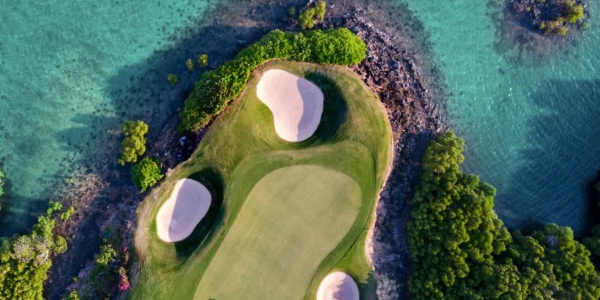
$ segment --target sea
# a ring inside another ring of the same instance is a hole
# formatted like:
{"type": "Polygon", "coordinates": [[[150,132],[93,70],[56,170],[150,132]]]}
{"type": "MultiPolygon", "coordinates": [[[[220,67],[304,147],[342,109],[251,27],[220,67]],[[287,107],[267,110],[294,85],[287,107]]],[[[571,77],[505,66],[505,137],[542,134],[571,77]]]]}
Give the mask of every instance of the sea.
{"type": "MultiPolygon", "coordinates": [[[[81,179],[79,175],[99,170],[96,162],[103,161],[108,171],[117,168],[120,122],[131,119],[142,119],[150,124],[150,137],[156,137],[184,100],[184,85],[172,86],[166,82],[167,73],[177,74],[188,87],[199,75],[185,71],[185,60],[202,54],[201,46],[185,47],[188,40],[199,31],[211,8],[225,1],[121,0],[23,0],[4,1],[0,9],[0,153],[0,166],[8,178],[7,194],[0,202],[0,236],[27,231],[50,200],[61,196],[54,191],[81,179]]],[[[446,88],[443,103],[450,128],[466,140],[464,171],[476,174],[497,188],[495,208],[498,215],[510,229],[522,229],[550,223],[571,227],[578,236],[586,233],[597,206],[593,185],[600,177],[600,73],[600,11],[590,2],[590,27],[567,40],[535,49],[519,46],[520,41],[501,19],[505,1],[469,0],[438,1],[428,0],[393,0],[405,2],[414,18],[420,22],[431,46],[432,60],[441,70],[446,88]]],[[[329,0],[330,5],[344,2],[329,0]]]]}

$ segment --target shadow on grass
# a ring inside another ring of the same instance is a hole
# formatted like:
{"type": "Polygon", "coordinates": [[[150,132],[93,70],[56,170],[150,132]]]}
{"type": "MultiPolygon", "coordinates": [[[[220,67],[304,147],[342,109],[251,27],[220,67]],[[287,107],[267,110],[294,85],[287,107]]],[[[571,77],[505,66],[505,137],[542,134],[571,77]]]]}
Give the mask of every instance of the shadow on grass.
{"type": "Polygon", "coordinates": [[[348,107],[343,95],[341,89],[337,83],[326,75],[316,72],[309,72],[305,74],[305,78],[319,87],[323,93],[324,97],[324,103],[323,112],[319,126],[314,136],[307,140],[308,141],[313,143],[316,141],[330,141],[340,129],[348,116],[348,107]]]}
{"type": "Polygon", "coordinates": [[[183,260],[187,260],[194,251],[200,250],[211,242],[215,229],[213,225],[221,223],[223,214],[221,213],[224,196],[224,180],[221,174],[216,170],[212,168],[206,168],[188,177],[201,183],[210,191],[212,199],[209,209],[206,215],[198,224],[188,238],[178,242],[174,243],[178,259],[183,260]]]}

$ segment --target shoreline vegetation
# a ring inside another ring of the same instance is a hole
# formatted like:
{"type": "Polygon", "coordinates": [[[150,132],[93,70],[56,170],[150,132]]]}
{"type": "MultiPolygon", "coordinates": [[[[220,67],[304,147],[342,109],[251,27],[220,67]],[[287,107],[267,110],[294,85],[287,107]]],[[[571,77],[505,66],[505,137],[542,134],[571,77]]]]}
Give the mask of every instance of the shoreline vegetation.
{"type": "Polygon", "coordinates": [[[463,152],[464,141],[450,131],[430,143],[423,161],[423,174],[413,202],[413,209],[409,224],[409,238],[414,267],[410,282],[411,297],[415,299],[504,299],[600,299],[600,276],[592,263],[590,250],[575,239],[571,229],[550,224],[527,235],[517,230],[510,234],[493,210],[493,202],[496,191],[491,185],[480,181],[478,176],[461,173],[460,165],[464,160],[463,152]]]}

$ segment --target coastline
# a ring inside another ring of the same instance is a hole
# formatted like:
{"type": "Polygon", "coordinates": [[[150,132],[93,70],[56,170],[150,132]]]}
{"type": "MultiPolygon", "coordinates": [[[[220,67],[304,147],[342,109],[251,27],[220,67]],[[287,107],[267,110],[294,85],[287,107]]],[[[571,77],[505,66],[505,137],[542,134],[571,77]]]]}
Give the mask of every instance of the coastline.
{"type": "MultiPolygon", "coordinates": [[[[369,59],[353,69],[373,91],[377,93],[386,108],[393,131],[393,164],[381,193],[375,209],[376,218],[373,223],[374,267],[376,279],[387,278],[396,282],[395,287],[399,294],[406,294],[410,259],[407,242],[406,227],[410,211],[410,199],[420,176],[420,162],[428,142],[438,130],[444,127],[439,105],[443,92],[442,80],[435,68],[422,61],[428,55],[414,49],[426,46],[407,33],[396,32],[386,20],[387,9],[378,4],[358,0],[334,4],[328,10],[326,28],[336,26],[347,27],[367,39],[369,59]],[[370,14],[366,18],[367,12],[374,9],[381,14],[370,14]],[[362,8],[351,13],[351,6],[362,8]],[[397,65],[386,63],[390,57],[397,65]],[[396,78],[403,78],[402,84],[396,83],[396,78]],[[385,32],[394,32],[395,37],[385,32]]],[[[95,239],[100,242],[106,229],[112,225],[125,229],[121,232],[124,246],[133,248],[131,223],[135,218],[137,206],[148,193],[143,194],[128,189],[126,181],[110,184],[101,178],[94,181],[99,188],[86,196],[88,209],[103,216],[92,220],[79,216],[78,220],[85,223],[81,228],[75,223],[61,229],[69,233],[70,254],[59,257],[60,263],[55,263],[47,285],[50,299],[58,299],[73,277],[73,271],[79,270],[79,280],[71,284],[68,290],[84,285],[93,265],[94,243],[87,244],[86,232],[96,233],[95,239]],[[80,254],[75,252],[87,247],[87,253],[80,254]],[[94,201],[105,197],[108,201],[94,201]]],[[[277,28],[288,31],[299,31],[298,27],[287,17],[287,8],[297,1],[281,1],[276,5],[264,5],[270,1],[254,1],[249,5],[238,5],[233,1],[208,12],[220,16],[211,18],[212,25],[208,26],[202,40],[215,39],[208,51],[213,66],[234,56],[238,51],[270,30],[277,28]],[[224,33],[223,29],[237,28],[235,34],[224,33]],[[225,40],[230,47],[216,47],[225,40]]],[[[180,137],[176,130],[178,117],[174,115],[148,147],[148,154],[160,157],[166,170],[172,169],[182,161],[186,160],[201,140],[205,131],[180,137]]],[[[116,181],[127,176],[124,170],[111,170],[116,181]]]]}

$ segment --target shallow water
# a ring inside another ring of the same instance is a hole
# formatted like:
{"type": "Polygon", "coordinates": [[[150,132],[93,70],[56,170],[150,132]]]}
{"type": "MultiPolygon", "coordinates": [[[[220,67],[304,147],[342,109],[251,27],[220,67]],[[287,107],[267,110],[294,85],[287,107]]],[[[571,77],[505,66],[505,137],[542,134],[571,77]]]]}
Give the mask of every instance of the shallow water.
{"type": "MultiPolygon", "coordinates": [[[[183,99],[184,90],[198,75],[185,72],[184,60],[202,53],[202,46],[188,41],[200,28],[204,11],[218,1],[42,1],[24,0],[4,4],[0,9],[0,133],[0,160],[9,178],[8,197],[0,214],[0,236],[27,229],[44,208],[55,187],[70,181],[76,171],[89,172],[97,161],[117,162],[119,146],[115,130],[123,120],[142,118],[151,124],[150,135],[155,136],[183,99]],[[182,84],[173,88],[165,80],[168,73],[178,73],[182,84]]],[[[577,233],[583,230],[590,205],[586,189],[600,167],[600,120],[597,116],[600,110],[600,77],[596,71],[600,57],[600,28],[594,21],[579,43],[560,56],[540,65],[515,63],[494,47],[499,40],[493,16],[499,8],[491,2],[472,0],[448,1],[403,0],[423,24],[432,44],[435,58],[445,77],[450,96],[445,101],[452,126],[467,142],[465,170],[477,174],[498,188],[496,211],[510,228],[519,228],[537,222],[572,226],[577,233]]],[[[245,37],[233,28],[222,28],[223,32],[235,31],[231,36],[238,42],[245,37]]],[[[592,10],[592,20],[600,18],[597,10],[592,10]]]]}
{"type": "Polygon", "coordinates": [[[20,1],[5,1],[0,9],[0,140],[0,161],[9,179],[8,197],[3,203],[0,234],[4,235],[28,229],[38,213],[43,210],[55,187],[71,180],[75,168],[87,173],[95,160],[107,156],[112,165],[118,158],[118,139],[114,132],[123,120],[143,118],[151,125],[150,134],[156,135],[181,101],[181,87],[170,87],[165,78],[168,73],[180,74],[181,80],[186,80],[185,59],[197,57],[196,49],[174,52],[168,51],[189,35],[189,28],[197,28],[198,19],[206,9],[218,1],[164,1],[156,0],[134,1],[55,1],[24,0],[20,1]],[[156,85],[168,92],[164,94],[136,91],[137,99],[128,98],[126,91],[131,86],[156,85]],[[170,65],[155,61],[162,55],[170,65]],[[156,76],[139,77],[150,72],[156,76]]]}
{"type": "Polygon", "coordinates": [[[537,64],[526,61],[516,62],[494,46],[500,39],[492,16],[500,9],[495,1],[490,2],[473,0],[439,1],[407,0],[410,9],[423,24],[431,39],[434,55],[444,74],[450,95],[445,101],[452,129],[465,138],[467,146],[464,171],[478,174],[498,189],[495,205],[497,213],[510,228],[524,228],[537,223],[555,223],[573,228],[576,233],[581,233],[589,217],[590,197],[589,186],[600,168],[600,77],[596,68],[600,65],[600,28],[594,20],[600,19],[599,10],[591,11],[592,26],[582,36],[579,44],[567,48],[554,57],[537,64]]]}

